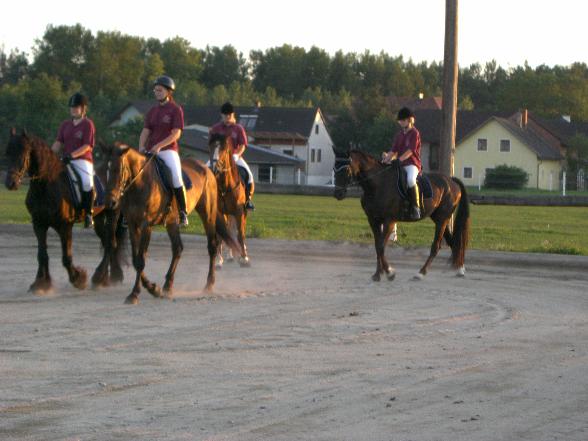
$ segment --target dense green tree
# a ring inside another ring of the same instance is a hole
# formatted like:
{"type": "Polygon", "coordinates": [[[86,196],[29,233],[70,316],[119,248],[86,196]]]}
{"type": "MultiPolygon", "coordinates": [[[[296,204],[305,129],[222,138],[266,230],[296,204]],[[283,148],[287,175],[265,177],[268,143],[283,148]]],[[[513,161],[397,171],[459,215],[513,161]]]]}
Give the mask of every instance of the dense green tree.
{"type": "Polygon", "coordinates": [[[203,68],[201,79],[202,84],[209,88],[219,85],[223,85],[228,88],[234,82],[245,81],[247,70],[247,65],[242,53],[236,51],[233,46],[228,45],[221,48],[217,47],[207,47],[204,57],[203,68]]]}

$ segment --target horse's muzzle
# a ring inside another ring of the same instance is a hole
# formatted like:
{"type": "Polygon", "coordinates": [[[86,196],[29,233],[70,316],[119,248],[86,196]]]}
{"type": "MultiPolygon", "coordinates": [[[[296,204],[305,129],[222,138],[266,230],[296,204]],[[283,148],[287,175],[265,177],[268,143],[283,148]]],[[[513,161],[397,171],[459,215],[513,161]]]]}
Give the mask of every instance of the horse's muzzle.
{"type": "Polygon", "coordinates": [[[7,173],[5,181],[5,185],[8,190],[16,190],[19,188],[20,184],[20,179],[15,178],[11,173],[7,173]]]}
{"type": "Polygon", "coordinates": [[[334,190],[334,196],[337,200],[341,200],[345,198],[346,197],[347,189],[345,188],[338,188],[334,190]]]}

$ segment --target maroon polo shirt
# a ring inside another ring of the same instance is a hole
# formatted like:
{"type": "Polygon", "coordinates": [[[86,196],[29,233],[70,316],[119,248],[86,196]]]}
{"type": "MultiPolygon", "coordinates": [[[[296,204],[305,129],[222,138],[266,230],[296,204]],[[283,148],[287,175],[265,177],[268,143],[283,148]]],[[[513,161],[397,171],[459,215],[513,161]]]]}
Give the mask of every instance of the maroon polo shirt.
{"type": "Polygon", "coordinates": [[[221,121],[211,127],[209,131],[209,135],[218,134],[222,134],[226,137],[232,139],[233,148],[234,152],[238,151],[239,146],[244,145],[247,147],[248,143],[247,140],[247,136],[244,128],[240,125],[236,123],[226,125],[225,123],[221,121]]]}
{"type": "Polygon", "coordinates": [[[57,137],[57,141],[61,142],[64,146],[64,154],[70,154],[84,145],[90,145],[92,148],[83,155],[74,159],[83,159],[93,163],[92,151],[95,143],[95,128],[92,120],[83,117],[80,122],[75,126],[73,120],[67,120],[62,123],[59,129],[57,137]]]}
{"type": "MultiPolygon", "coordinates": [[[[166,138],[170,135],[173,129],[179,129],[183,130],[184,126],[184,117],[182,108],[173,101],[169,101],[162,105],[159,104],[151,108],[145,117],[144,122],[144,127],[150,130],[150,134],[147,141],[146,149],[149,151],[152,147],[166,138]]],[[[173,150],[179,153],[179,147],[177,141],[171,143],[160,150],[173,150]]]]}
{"type": "Polygon", "coordinates": [[[392,152],[395,152],[399,158],[408,150],[412,150],[412,155],[407,159],[401,162],[402,166],[413,165],[417,166],[420,172],[422,168],[420,153],[421,147],[421,140],[419,131],[414,127],[413,127],[405,133],[401,129],[395,136],[392,148],[392,152]]]}

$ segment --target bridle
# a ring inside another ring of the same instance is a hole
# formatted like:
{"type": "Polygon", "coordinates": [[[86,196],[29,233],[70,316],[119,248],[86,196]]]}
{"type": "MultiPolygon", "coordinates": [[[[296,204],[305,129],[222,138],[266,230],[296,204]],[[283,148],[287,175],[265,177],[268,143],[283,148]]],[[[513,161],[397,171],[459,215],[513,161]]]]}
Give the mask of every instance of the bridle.
{"type": "Polygon", "coordinates": [[[338,167],[332,167],[335,174],[340,172],[345,169],[347,169],[347,174],[350,178],[348,183],[346,185],[342,186],[335,185],[335,188],[345,189],[350,185],[358,185],[371,179],[378,175],[388,171],[393,170],[393,168],[389,167],[384,167],[381,169],[370,174],[366,172],[366,176],[361,178],[352,173],[351,164],[351,158],[341,158],[336,161],[347,163],[346,165],[342,165],[338,167]]]}
{"type": "MultiPolygon", "coordinates": [[[[224,180],[220,179],[221,174],[225,173],[231,173],[232,171],[230,164],[226,164],[227,161],[222,160],[219,153],[219,158],[214,163],[213,168],[214,174],[220,187],[224,180]]],[[[240,184],[240,179],[236,179],[234,186],[230,187],[224,189],[224,191],[221,190],[221,196],[225,196],[226,194],[230,193],[238,188],[240,184]]],[[[220,153],[220,142],[217,141],[216,144],[220,153]]],[[[228,154],[231,155],[230,151],[228,154]]]]}

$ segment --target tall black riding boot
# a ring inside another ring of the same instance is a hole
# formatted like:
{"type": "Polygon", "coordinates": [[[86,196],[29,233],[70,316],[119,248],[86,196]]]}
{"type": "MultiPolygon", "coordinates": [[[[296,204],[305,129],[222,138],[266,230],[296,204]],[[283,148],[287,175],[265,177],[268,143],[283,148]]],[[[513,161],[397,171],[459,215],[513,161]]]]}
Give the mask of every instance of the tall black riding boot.
{"type": "Polygon", "coordinates": [[[410,197],[411,206],[409,216],[411,220],[418,220],[421,218],[421,214],[419,204],[419,195],[418,186],[415,186],[408,189],[410,197]]]}
{"type": "Polygon", "coordinates": [[[82,200],[81,202],[82,208],[85,212],[84,221],[84,228],[90,228],[94,226],[93,219],[93,208],[95,195],[93,189],[89,190],[91,191],[86,191],[82,192],[82,200]]]}
{"type": "Polygon", "coordinates": [[[252,184],[248,183],[245,186],[246,199],[245,208],[247,210],[254,210],[255,208],[251,200],[251,188],[252,184]]]}
{"type": "Polygon", "coordinates": [[[174,191],[175,196],[178,207],[179,215],[179,224],[181,227],[185,227],[189,225],[188,217],[187,212],[187,208],[185,188],[184,186],[180,186],[182,187],[175,188],[174,191]]]}

